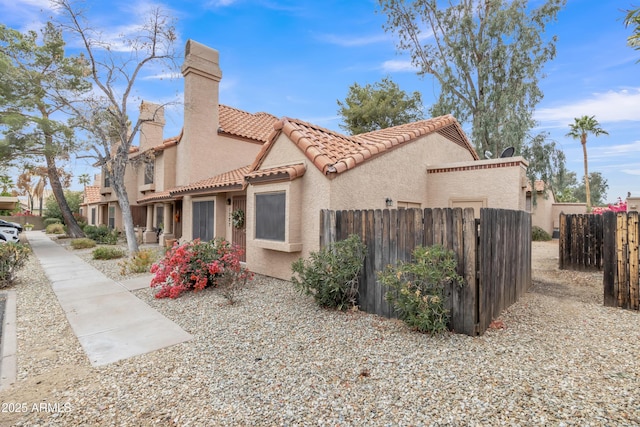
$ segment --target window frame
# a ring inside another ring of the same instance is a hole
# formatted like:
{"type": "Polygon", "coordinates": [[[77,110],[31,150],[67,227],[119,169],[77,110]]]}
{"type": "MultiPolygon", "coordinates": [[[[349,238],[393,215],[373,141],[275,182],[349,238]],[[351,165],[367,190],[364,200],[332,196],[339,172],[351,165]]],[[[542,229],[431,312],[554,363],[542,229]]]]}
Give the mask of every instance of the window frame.
{"type": "Polygon", "coordinates": [[[287,195],[286,190],[277,191],[263,192],[254,194],[254,204],[255,208],[254,217],[255,225],[254,230],[256,239],[283,243],[287,241],[287,195]],[[260,214],[259,209],[271,209],[271,212],[277,208],[278,217],[271,220],[259,219],[258,215],[260,214]],[[272,223],[278,220],[277,229],[274,233],[264,229],[268,225],[264,223],[270,222],[272,223]],[[267,200],[265,199],[276,197],[283,200],[267,200]],[[266,206],[259,206],[262,204],[266,204],[266,206]]]}

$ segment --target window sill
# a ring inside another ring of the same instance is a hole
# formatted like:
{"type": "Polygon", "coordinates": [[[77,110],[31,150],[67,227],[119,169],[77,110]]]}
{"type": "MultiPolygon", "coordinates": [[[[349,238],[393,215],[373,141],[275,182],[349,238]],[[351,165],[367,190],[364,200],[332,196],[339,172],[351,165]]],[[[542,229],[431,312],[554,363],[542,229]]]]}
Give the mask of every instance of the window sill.
{"type": "Polygon", "coordinates": [[[100,190],[100,194],[103,195],[110,195],[112,193],[112,189],[109,187],[102,187],[100,190]]]}
{"type": "Polygon", "coordinates": [[[256,239],[253,243],[254,243],[256,247],[277,251],[290,253],[295,252],[300,252],[302,249],[302,243],[289,243],[277,241],[265,240],[256,239]]]}
{"type": "Polygon", "coordinates": [[[153,183],[149,183],[151,184],[145,184],[139,187],[139,191],[143,193],[150,191],[155,191],[155,184],[153,183]]]}

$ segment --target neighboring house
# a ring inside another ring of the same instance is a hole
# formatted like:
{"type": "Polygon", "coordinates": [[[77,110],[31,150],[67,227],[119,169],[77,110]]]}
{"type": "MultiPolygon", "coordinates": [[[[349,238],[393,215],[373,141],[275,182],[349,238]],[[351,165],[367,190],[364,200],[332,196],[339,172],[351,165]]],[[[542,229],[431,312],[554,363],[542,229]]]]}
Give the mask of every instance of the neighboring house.
{"type": "Polygon", "coordinates": [[[554,237],[558,237],[559,224],[560,214],[586,214],[586,203],[578,203],[556,202],[555,195],[552,189],[541,180],[537,180],[534,185],[535,189],[535,200],[530,183],[527,186],[526,210],[532,214],[532,226],[538,226],[554,237]]]}
{"type": "MultiPolygon", "coordinates": [[[[246,249],[246,262],[252,271],[289,280],[291,262],[319,248],[319,210],[324,209],[363,209],[453,207],[473,207],[478,215],[480,207],[488,207],[525,210],[526,205],[526,161],[520,157],[480,160],[457,121],[451,116],[443,116],[359,135],[347,136],[297,119],[276,117],[266,113],[253,114],[218,104],[218,95],[221,76],[217,51],[190,40],[186,46],[183,66],[185,102],[183,131],[178,137],[163,139],[164,118],[162,108],[149,102],[141,104],[141,115],[145,121],[141,130],[140,147],[131,154],[132,167],[128,168],[127,187],[135,217],[144,217],[144,241],[154,241],[157,227],[164,229],[160,240],[178,238],[183,241],[223,237],[246,249]]],[[[119,228],[118,208],[107,189],[107,183],[102,183],[99,206],[113,207],[113,225],[119,228]]]]}
{"type": "MultiPolygon", "coordinates": [[[[84,187],[83,198],[80,208],[80,215],[86,218],[87,224],[96,226],[102,224],[106,224],[100,216],[100,204],[101,202],[100,185],[88,185],[84,187]]],[[[99,182],[99,178],[95,179],[99,182]]]]}

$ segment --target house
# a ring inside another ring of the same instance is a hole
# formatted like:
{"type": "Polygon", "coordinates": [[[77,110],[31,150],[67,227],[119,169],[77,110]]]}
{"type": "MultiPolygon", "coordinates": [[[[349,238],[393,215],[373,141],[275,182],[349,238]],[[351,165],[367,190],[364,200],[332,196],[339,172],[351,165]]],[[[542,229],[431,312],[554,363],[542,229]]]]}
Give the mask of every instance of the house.
{"type": "MultiPolygon", "coordinates": [[[[189,39],[186,46],[183,68],[185,105],[183,130],[178,137],[163,138],[164,120],[162,106],[142,102],[141,115],[145,120],[141,129],[140,146],[130,154],[131,166],[126,181],[134,218],[142,218],[145,242],[155,241],[156,229],[162,228],[161,241],[175,238],[185,241],[223,237],[246,249],[246,263],[254,272],[289,280],[291,262],[319,248],[319,210],[324,209],[363,209],[453,207],[473,207],[478,215],[481,207],[490,207],[525,210],[527,161],[520,157],[481,160],[455,118],[448,115],[350,137],[295,118],[278,118],[267,113],[250,113],[218,104],[219,84],[222,78],[217,51],[189,39]]],[[[102,181],[99,190],[103,212],[99,218],[118,228],[118,208],[112,199],[106,182],[102,181]]]]}

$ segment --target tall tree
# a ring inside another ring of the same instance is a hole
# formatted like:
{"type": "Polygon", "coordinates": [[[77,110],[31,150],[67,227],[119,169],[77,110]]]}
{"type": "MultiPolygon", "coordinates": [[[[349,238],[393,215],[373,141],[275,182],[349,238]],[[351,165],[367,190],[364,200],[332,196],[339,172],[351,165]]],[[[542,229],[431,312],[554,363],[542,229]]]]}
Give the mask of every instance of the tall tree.
{"type": "Polygon", "coordinates": [[[344,124],[340,124],[341,128],[353,135],[377,130],[399,125],[423,119],[423,110],[420,92],[415,92],[410,96],[404,91],[389,77],[385,77],[378,83],[361,86],[356,82],[350,87],[344,102],[337,101],[339,108],[338,112],[342,117],[344,124]]]}
{"type": "Polygon", "coordinates": [[[596,137],[602,135],[608,135],[608,132],[601,128],[599,123],[595,118],[595,116],[585,116],[587,115],[575,119],[574,123],[569,125],[571,131],[566,135],[575,139],[579,139],[583,150],[584,174],[585,192],[586,196],[587,212],[591,212],[591,194],[589,182],[587,147],[587,138],[588,134],[592,134],[596,137]]]}
{"type": "Polygon", "coordinates": [[[4,174],[0,174],[0,194],[4,195],[5,194],[10,194],[9,189],[13,188],[14,184],[13,180],[12,179],[9,175],[4,174]]]}
{"type": "MultiPolygon", "coordinates": [[[[565,170],[565,155],[557,146],[556,141],[548,141],[548,133],[540,133],[531,138],[523,148],[522,155],[529,163],[527,170],[527,176],[532,188],[535,188],[535,181],[542,180],[546,188],[553,187],[554,179],[565,170]]],[[[533,202],[536,204],[537,192],[533,190],[533,202]]]]}
{"type": "Polygon", "coordinates": [[[97,163],[110,180],[111,187],[116,195],[120,206],[129,252],[133,253],[138,250],[130,204],[124,180],[131,147],[143,121],[139,119],[131,126],[128,116],[128,106],[131,94],[139,74],[145,67],[153,65],[164,65],[176,70],[175,60],[176,54],[174,47],[176,35],[172,19],[166,15],[162,9],[153,7],[144,18],[144,22],[132,34],[120,35],[116,41],[106,41],[102,39],[102,33],[89,25],[84,11],[77,9],[71,0],[52,0],[62,13],[63,27],[79,39],[89,63],[89,77],[94,83],[100,95],[84,99],[86,106],[83,110],[75,108],[74,113],[79,124],[93,135],[94,143],[91,148],[97,163]]]}
{"type": "Polygon", "coordinates": [[[78,183],[82,184],[84,189],[86,190],[86,187],[91,181],[89,174],[85,173],[84,173],[78,176],[78,183]]]}
{"type": "Polygon", "coordinates": [[[473,142],[479,152],[491,151],[497,157],[507,146],[514,146],[520,152],[530,130],[534,125],[533,112],[543,95],[538,84],[544,64],[555,57],[556,36],[544,39],[547,24],[555,19],[566,0],[547,0],[538,8],[529,8],[527,0],[450,0],[444,9],[439,0],[378,0],[382,10],[387,16],[386,30],[398,34],[398,49],[410,52],[413,64],[419,69],[419,75],[432,75],[439,82],[441,93],[431,112],[433,116],[451,113],[461,122],[471,122],[473,142]]]}
{"type": "Polygon", "coordinates": [[[37,32],[31,31],[24,34],[0,24],[0,62],[4,72],[0,74],[0,126],[4,130],[5,138],[0,147],[0,154],[10,159],[30,157],[45,158],[48,178],[70,236],[75,237],[85,236],[73,216],[64,195],[59,162],[64,162],[77,147],[73,129],[69,124],[59,119],[55,119],[67,101],[90,89],[90,85],[84,78],[86,71],[86,63],[82,57],[65,57],[65,44],[60,31],[51,23],[47,23],[39,40],[37,32]]]}
{"type": "Polygon", "coordinates": [[[578,185],[578,181],[575,172],[567,170],[565,165],[562,165],[556,172],[552,179],[551,184],[555,197],[558,202],[578,202],[578,199],[574,195],[575,190],[578,185]]]}
{"type": "Polygon", "coordinates": [[[628,37],[627,40],[628,45],[634,49],[640,50],[640,6],[639,8],[628,10],[624,20],[625,27],[631,27],[634,33],[628,37]]]}
{"type": "Polygon", "coordinates": [[[573,195],[576,200],[580,202],[587,200],[587,193],[589,198],[594,206],[601,206],[605,204],[608,187],[607,181],[600,172],[591,172],[589,175],[589,194],[586,190],[586,184],[587,180],[583,180],[581,184],[577,185],[573,190],[573,195]]]}

